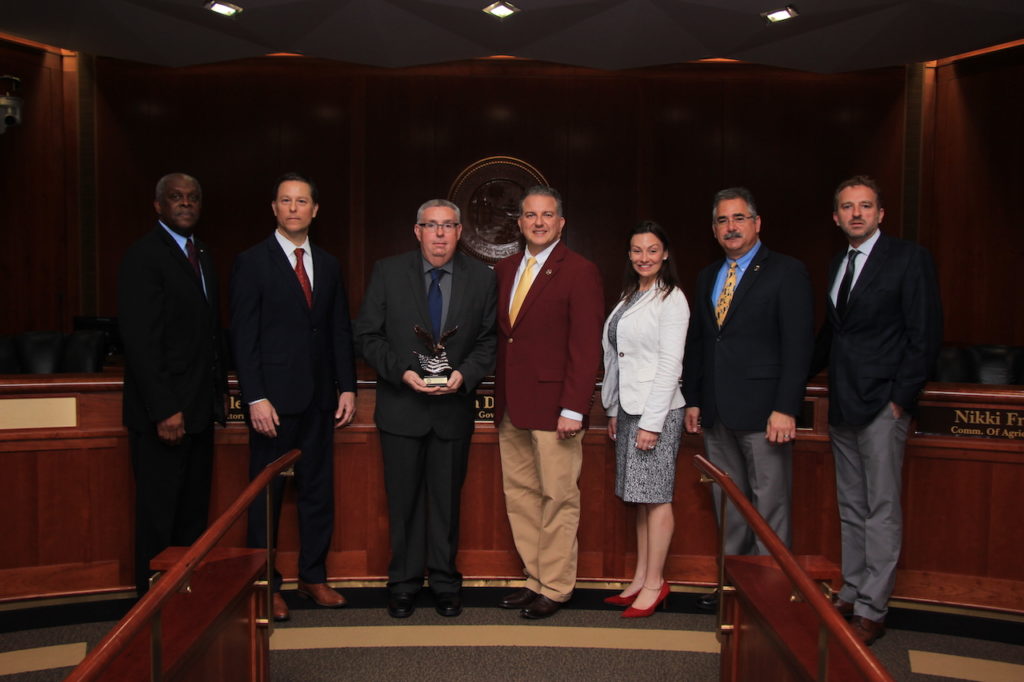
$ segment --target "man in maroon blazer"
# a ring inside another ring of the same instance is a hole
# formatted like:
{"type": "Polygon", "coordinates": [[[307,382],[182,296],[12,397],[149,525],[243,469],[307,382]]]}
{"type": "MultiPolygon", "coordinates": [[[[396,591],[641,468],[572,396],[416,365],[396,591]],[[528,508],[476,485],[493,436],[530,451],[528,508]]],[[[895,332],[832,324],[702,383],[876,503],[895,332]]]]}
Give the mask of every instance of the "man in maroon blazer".
{"type": "Polygon", "coordinates": [[[526,250],[495,264],[498,286],[498,348],[495,391],[495,422],[498,427],[506,506],[516,547],[527,578],[525,586],[503,598],[500,607],[521,609],[521,616],[535,620],[552,615],[571,597],[576,578],[580,500],[578,484],[582,462],[582,441],[602,355],[600,338],[603,322],[603,286],[597,266],[565,247],[560,239],[564,225],[561,196],[552,188],[539,186],[528,189],[520,203],[519,226],[526,240],[526,250]]]}

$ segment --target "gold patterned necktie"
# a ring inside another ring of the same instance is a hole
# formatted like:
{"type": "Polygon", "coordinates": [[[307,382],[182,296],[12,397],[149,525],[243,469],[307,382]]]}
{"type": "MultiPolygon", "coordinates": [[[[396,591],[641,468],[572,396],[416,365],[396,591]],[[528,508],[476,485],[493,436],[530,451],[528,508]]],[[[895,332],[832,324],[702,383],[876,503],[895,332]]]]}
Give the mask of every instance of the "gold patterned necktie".
{"type": "Polygon", "coordinates": [[[533,281],[533,268],[536,263],[536,259],[532,256],[527,259],[526,268],[523,273],[514,294],[510,310],[510,322],[514,324],[521,307],[528,293],[533,281]]]}
{"type": "Polygon", "coordinates": [[[737,264],[734,260],[730,265],[722,290],[718,299],[715,311],[716,319],[718,326],[721,327],[727,314],[733,295],[736,283],[736,276],[737,264]]]}

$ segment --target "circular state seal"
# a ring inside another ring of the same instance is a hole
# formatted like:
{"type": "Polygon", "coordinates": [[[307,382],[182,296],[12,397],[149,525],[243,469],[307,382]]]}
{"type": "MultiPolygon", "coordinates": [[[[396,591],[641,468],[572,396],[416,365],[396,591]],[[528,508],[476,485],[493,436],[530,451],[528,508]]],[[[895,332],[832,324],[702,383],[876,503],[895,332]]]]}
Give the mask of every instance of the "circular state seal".
{"type": "Polygon", "coordinates": [[[459,245],[463,251],[487,263],[492,263],[521,251],[523,244],[517,221],[519,213],[519,202],[526,189],[535,185],[547,185],[547,181],[539,171],[527,162],[509,156],[493,156],[476,161],[461,172],[451,186],[448,199],[460,207],[463,229],[459,245]]]}

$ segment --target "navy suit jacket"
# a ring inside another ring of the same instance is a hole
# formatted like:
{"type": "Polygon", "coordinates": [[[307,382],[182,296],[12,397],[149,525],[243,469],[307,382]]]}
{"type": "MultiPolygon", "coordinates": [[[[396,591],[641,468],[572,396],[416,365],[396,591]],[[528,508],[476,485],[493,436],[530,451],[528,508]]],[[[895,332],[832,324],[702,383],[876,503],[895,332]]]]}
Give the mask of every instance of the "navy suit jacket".
{"type": "MultiPolygon", "coordinates": [[[[869,423],[890,400],[908,410],[914,408],[918,396],[934,366],[941,343],[943,317],[934,264],[927,250],[915,243],[890,237],[883,233],[873,248],[850,294],[844,319],[840,319],[829,294],[825,322],[817,338],[812,375],[827,364],[829,369],[829,423],[835,425],[860,426],[869,423]]],[[[829,291],[847,251],[847,247],[836,254],[829,268],[829,291]]]]}
{"type": "Polygon", "coordinates": [[[474,391],[481,380],[493,371],[496,341],[495,332],[496,288],[494,274],[487,266],[460,253],[453,256],[451,291],[444,331],[459,327],[446,343],[446,352],[451,365],[462,374],[464,383],[456,393],[440,396],[430,396],[415,392],[401,380],[406,370],[423,374],[414,352],[427,353],[424,343],[413,331],[414,325],[431,330],[421,252],[416,250],[376,262],[355,328],[359,347],[365,361],[378,372],[375,418],[378,429],[403,436],[424,436],[432,429],[443,438],[466,438],[472,433],[474,422],[474,391]]]}
{"type": "Polygon", "coordinates": [[[719,419],[729,429],[741,431],[765,430],[769,414],[774,410],[794,417],[799,413],[805,393],[805,383],[813,347],[813,303],[810,283],[805,267],[798,260],[769,250],[762,244],[738,284],[721,330],[717,324],[711,298],[716,276],[725,259],[716,262],[702,270],[698,277],[693,313],[687,336],[683,376],[683,391],[687,407],[700,407],[702,426],[709,428],[719,419]]]}
{"type": "Polygon", "coordinates": [[[356,391],[353,342],[347,300],[337,259],[311,243],[313,267],[313,306],[308,306],[295,273],[275,236],[271,234],[267,239],[240,254],[236,260],[231,283],[231,334],[237,371],[244,402],[269,399],[279,414],[299,414],[308,409],[336,410],[339,392],[356,391]]]}
{"type": "Polygon", "coordinates": [[[183,251],[160,224],[129,247],[121,264],[118,281],[119,326],[124,345],[125,359],[123,414],[125,426],[136,431],[155,429],[155,424],[179,412],[183,413],[186,433],[206,431],[214,420],[223,422],[226,375],[222,361],[217,279],[211,258],[204,245],[196,239],[200,262],[206,280],[207,294],[183,251]]]}

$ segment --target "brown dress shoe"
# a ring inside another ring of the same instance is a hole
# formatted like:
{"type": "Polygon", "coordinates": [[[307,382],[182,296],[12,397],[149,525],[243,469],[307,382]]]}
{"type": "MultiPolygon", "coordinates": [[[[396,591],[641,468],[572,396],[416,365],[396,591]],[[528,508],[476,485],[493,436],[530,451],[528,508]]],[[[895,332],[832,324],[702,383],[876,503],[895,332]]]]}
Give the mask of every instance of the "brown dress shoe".
{"type": "Polygon", "coordinates": [[[884,621],[874,621],[870,619],[862,617],[855,617],[852,622],[854,628],[854,632],[865,645],[870,645],[885,634],[885,628],[884,621]]]}
{"type": "Polygon", "coordinates": [[[534,601],[520,612],[521,616],[528,619],[542,619],[547,618],[555,614],[561,608],[562,603],[554,601],[542,595],[538,595],[534,601]]]}
{"type": "Polygon", "coordinates": [[[838,598],[837,597],[833,604],[837,612],[843,617],[848,619],[854,616],[854,604],[838,598]]]}
{"type": "Polygon", "coordinates": [[[274,592],[272,597],[271,612],[273,620],[279,622],[286,621],[290,619],[289,609],[285,601],[279,592],[274,592]]]}
{"type": "Polygon", "coordinates": [[[345,606],[347,602],[344,597],[325,583],[312,584],[299,581],[297,585],[297,592],[309,599],[321,607],[334,608],[345,606]]]}
{"type": "Polygon", "coordinates": [[[506,595],[499,603],[499,607],[507,609],[521,609],[531,604],[539,595],[539,594],[525,587],[506,595]]]}

